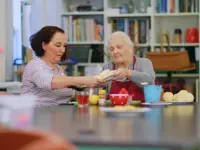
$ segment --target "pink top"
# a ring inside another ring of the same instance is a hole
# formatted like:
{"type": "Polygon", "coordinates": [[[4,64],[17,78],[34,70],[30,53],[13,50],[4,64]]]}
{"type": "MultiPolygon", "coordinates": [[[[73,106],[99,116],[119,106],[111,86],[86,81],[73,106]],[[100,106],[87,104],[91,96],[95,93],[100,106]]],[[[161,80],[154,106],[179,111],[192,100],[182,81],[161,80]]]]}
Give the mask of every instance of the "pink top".
{"type": "Polygon", "coordinates": [[[36,106],[47,106],[58,105],[62,103],[66,103],[69,102],[72,96],[73,90],[68,88],[65,88],[53,90],[51,88],[51,83],[53,76],[58,75],[64,75],[64,71],[62,69],[59,65],[57,65],[59,72],[56,72],[43,61],[39,58],[35,57],[26,65],[24,70],[22,82],[21,94],[32,94],[36,96],[37,96],[36,106]]]}

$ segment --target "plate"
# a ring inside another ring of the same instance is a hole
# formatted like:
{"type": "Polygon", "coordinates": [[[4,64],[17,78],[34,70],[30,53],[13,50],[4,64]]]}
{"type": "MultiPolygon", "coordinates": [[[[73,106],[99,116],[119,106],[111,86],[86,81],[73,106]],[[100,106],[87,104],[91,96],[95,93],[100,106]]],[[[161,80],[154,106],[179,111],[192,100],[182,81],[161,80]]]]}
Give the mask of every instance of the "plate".
{"type": "Polygon", "coordinates": [[[112,75],[110,75],[102,79],[104,82],[107,82],[113,79],[114,77],[113,73],[112,75]]]}
{"type": "Polygon", "coordinates": [[[172,103],[174,105],[187,105],[194,104],[194,102],[169,102],[172,103]]]}
{"type": "MultiPolygon", "coordinates": [[[[141,103],[141,101],[137,100],[138,101],[135,100],[133,101],[132,101],[128,104],[131,105],[140,105],[141,103]]],[[[107,105],[112,105],[112,104],[111,100],[106,100],[105,103],[107,105]]]]}
{"type": "Polygon", "coordinates": [[[112,112],[117,113],[130,113],[143,112],[147,112],[151,110],[150,108],[145,108],[141,107],[143,108],[139,108],[132,110],[117,110],[116,108],[112,107],[105,107],[98,109],[103,112],[105,112],[112,113],[110,112],[114,113],[112,112]]]}
{"type": "Polygon", "coordinates": [[[137,105],[141,104],[141,101],[139,100],[133,100],[135,101],[131,101],[130,104],[133,105],[137,105]]]}
{"type": "Polygon", "coordinates": [[[142,105],[151,106],[167,106],[172,104],[173,103],[161,102],[156,102],[152,103],[142,103],[142,105]]]}

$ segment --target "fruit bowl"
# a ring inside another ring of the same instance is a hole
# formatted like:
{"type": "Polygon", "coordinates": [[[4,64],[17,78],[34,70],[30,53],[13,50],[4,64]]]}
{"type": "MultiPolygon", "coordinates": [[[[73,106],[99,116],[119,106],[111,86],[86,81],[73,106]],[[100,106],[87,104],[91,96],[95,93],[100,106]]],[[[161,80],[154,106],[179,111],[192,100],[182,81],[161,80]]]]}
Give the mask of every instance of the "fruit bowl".
{"type": "Polygon", "coordinates": [[[129,95],[127,94],[110,94],[109,96],[111,101],[113,105],[126,105],[128,100],[129,95]]]}

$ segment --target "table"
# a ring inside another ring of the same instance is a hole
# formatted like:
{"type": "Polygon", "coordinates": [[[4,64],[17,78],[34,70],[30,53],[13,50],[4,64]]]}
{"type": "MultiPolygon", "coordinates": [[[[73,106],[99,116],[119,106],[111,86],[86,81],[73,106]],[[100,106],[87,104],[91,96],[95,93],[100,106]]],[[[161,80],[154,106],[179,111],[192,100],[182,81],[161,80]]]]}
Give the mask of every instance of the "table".
{"type": "Polygon", "coordinates": [[[168,148],[173,149],[177,149],[189,148],[193,147],[200,146],[200,105],[198,104],[191,105],[171,106],[164,108],[155,108],[148,112],[144,113],[139,113],[133,116],[125,117],[118,117],[108,116],[104,113],[97,110],[100,109],[96,106],[91,106],[87,108],[79,108],[76,106],[72,106],[68,105],[64,106],[57,106],[45,108],[35,108],[34,126],[40,129],[48,131],[53,131],[65,138],[70,140],[77,145],[81,145],[82,149],[88,146],[93,148],[90,149],[94,149],[94,147],[105,146],[104,149],[113,147],[115,149],[119,149],[119,146],[124,146],[123,149],[130,149],[134,147],[153,148],[151,149],[159,148],[163,149],[168,148]]]}
{"type": "Polygon", "coordinates": [[[6,91],[10,93],[17,94],[21,93],[20,92],[21,87],[22,83],[20,82],[1,82],[0,80],[0,91],[6,91]]]}

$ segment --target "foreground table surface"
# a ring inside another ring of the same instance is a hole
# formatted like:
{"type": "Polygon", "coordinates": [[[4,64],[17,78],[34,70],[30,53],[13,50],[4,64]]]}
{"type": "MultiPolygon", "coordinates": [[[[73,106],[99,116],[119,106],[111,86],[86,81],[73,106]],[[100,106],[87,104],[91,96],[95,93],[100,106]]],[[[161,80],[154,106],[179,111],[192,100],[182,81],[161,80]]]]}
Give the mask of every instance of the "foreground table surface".
{"type": "Polygon", "coordinates": [[[156,147],[179,148],[195,147],[200,145],[200,106],[196,104],[194,105],[175,106],[171,106],[164,108],[155,108],[148,112],[144,113],[139,113],[131,116],[125,117],[119,117],[109,116],[104,113],[98,111],[99,107],[95,106],[91,106],[87,108],[79,108],[75,106],[59,106],[44,108],[35,108],[34,126],[40,129],[48,131],[53,131],[57,133],[63,137],[70,140],[74,143],[80,145],[85,145],[124,146],[147,147],[156,147]]]}

